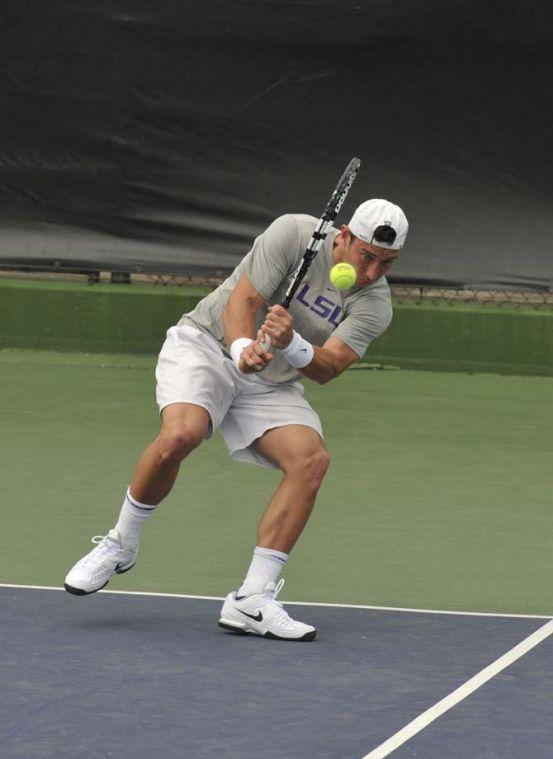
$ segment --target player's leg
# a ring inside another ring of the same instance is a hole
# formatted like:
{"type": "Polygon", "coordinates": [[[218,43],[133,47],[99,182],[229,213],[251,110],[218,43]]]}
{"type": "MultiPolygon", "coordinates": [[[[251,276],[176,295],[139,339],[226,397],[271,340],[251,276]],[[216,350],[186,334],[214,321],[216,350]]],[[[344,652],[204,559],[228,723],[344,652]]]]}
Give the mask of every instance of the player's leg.
{"type": "Polygon", "coordinates": [[[291,550],[306,525],[314,505],[316,496],[329,465],[329,455],[318,432],[310,427],[299,425],[288,425],[269,430],[252,445],[256,450],[277,464],[283,473],[283,478],[271,499],[259,523],[256,550],[252,564],[237,595],[243,595],[260,592],[266,582],[277,580],[281,568],[286,561],[291,550]]]}
{"type": "Polygon", "coordinates": [[[156,507],[170,491],[176,478],[181,463],[206,437],[210,421],[209,413],[202,406],[186,403],[175,403],[163,408],[160,433],[143,453],[139,460],[130,486],[126,493],[117,523],[89,554],[82,558],[70,571],[65,579],[64,585],[67,591],[80,596],[95,592],[105,586],[114,573],[124,573],[133,567],[138,551],[140,535],[146,521],[154,512],[156,507]]]}
{"type": "Polygon", "coordinates": [[[141,532],[146,521],[154,512],[157,506],[170,492],[177,476],[181,462],[207,437],[210,421],[207,410],[198,404],[175,402],[163,408],[161,414],[161,428],[157,437],[145,450],[140,458],[130,485],[127,491],[115,529],[123,546],[137,548],[141,532]]]}
{"type": "Polygon", "coordinates": [[[214,339],[194,328],[183,326],[176,326],[169,329],[156,366],[156,395],[161,414],[161,431],[142,454],[123,503],[117,523],[100,542],[97,547],[75,565],[66,578],[65,586],[68,591],[79,594],[92,593],[104,586],[113,574],[126,571],[132,567],[137,555],[140,533],[145,523],[172,488],[182,460],[217,427],[233,400],[235,389],[228,365],[233,366],[232,361],[225,357],[214,339]]]}
{"type": "Polygon", "coordinates": [[[289,553],[306,525],[314,505],[317,493],[321,485],[329,465],[330,458],[320,435],[312,428],[299,425],[288,425],[267,431],[262,437],[253,444],[256,450],[275,462],[283,472],[283,478],[267,507],[258,525],[258,546],[289,553]]]}
{"type": "Polygon", "coordinates": [[[162,420],[160,432],[156,438],[144,451],[138,462],[129,490],[133,498],[140,502],[153,505],[159,504],[171,490],[178,473],[181,463],[206,437],[210,421],[209,413],[201,406],[188,403],[173,403],[162,410],[162,420]]]}
{"type": "Polygon", "coordinates": [[[288,425],[269,430],[253,443],[253,447],[264,456],[276,463],[283,472],[283,478],[259,522],[257,544],[247,575],[238,592],[229,594],[222,610],[219,624],[227,629],[293,640],[312,640],[316,633],[315,628],[292,619],[276,601],[278,590],[276,582],[292,548],[303,530],[312,511],[317,493],[326,473],[330,458],[319,433],[310,427],[299,425],[288,425]]]}

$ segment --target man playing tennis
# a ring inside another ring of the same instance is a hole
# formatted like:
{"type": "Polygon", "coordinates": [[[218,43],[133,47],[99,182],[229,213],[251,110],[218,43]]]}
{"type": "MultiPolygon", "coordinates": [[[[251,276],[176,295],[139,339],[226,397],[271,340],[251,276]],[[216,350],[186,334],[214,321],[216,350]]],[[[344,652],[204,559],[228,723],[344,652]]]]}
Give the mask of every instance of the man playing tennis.
{"type": "Polygon", "coordinates": [[[317,222],[313,216],[290,214],[277,218],[259,237],[231,275],[169,330],[156,366],[157,400],[161,415],[160,434],[143,452],[123,502],[118,521],[97,546],[71,569],[65,580],[65,590],[78,595],[90,594],[105,586],[113,574],[126,572],[135,564],[142,527],[173,486],[182,461],[219,427],[233,459],[281,469],[284,475],[260,522],[252,562],[238,591],[228,594],[221,611],[220,626],[229,630],[288,640],[313,640],[316,628],[292,619],[276,599],[283,582],[276,581],[308,519],[329,463],[319,417],[303,397],[302,376],[324,385],[362,357],[369,343],[386,329],[392,318],[390,292],[385,276],[405,242],[409,224],[401,208],[385,200],[373,199],[358,206],[349,224],[330,231],[287,310],[279,305],[297,268],[317,222]],[[330,286],[329,271],[338,262],[352,263],[358,278],[353,289],[341,292],[330,286]],[[270,352],[263,347],[267,336],[271,342],[270,352]]]}

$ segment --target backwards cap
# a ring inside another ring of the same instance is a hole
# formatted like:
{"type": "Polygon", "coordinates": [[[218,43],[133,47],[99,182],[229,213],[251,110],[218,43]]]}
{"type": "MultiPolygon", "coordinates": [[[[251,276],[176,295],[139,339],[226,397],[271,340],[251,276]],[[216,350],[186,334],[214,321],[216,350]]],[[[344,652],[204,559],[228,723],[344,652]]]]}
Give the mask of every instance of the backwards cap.
{"type": "Polygon", "coordinates": [[[372,199],[364,202],[356,209],[348,226],[353,234],[365,242],[374,244],[384,248],[399,249],[404,245],[409,225],[403,210],[398,206],[384,199],[372,199]]]}

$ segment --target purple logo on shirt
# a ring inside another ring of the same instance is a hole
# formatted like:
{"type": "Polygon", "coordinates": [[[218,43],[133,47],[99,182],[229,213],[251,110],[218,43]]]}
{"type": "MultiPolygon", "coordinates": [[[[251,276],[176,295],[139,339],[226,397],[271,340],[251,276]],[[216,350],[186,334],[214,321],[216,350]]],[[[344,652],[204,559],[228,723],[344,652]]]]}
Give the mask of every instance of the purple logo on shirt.
{"type": "Polygon", "coordinates": [[[327,320],[336,327],[340,322],[340,316],[342,312],[342,307],[327,297],[322,295],[316,296],[312,302],[309,296],[309,292],[310,288],[309,284],[303,284],[296,294],[296,299],[303,305],[308,308],[317,315],[327,320]]]}

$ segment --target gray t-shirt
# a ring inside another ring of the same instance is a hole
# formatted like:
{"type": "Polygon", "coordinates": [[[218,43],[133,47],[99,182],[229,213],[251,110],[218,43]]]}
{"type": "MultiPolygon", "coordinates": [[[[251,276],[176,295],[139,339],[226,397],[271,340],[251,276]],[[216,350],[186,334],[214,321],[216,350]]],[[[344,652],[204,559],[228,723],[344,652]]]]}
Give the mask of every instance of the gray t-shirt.
{"type": "MultiPolygon", "coordinates": [[[[339,338],[359,356],[363,356],[370,342],[384,332],[393,317],[389,285],[384,277],[367,286],[340,292],[330,284],[329,273],[333,265],[332,258],[333,242],[340,231],[332,228],[295,294],[289,309],[294,321],[294,329],[314,345],[321,346],[330,335],[339,338]]],[[[315,217],[298,214],[288,214],[278,218],[255,240],[252,248],[228,278],[214,291],[200,301],[194,310],[184,315],[178,324],[191,324],[213,336],[221,345],[224,352],[229,355],[223,332],[223,312],[229,296],[243,273],[246,273],[252,285],[270,306],[279,303],[284,296],[297,268],[317,223],[315,217]]],[[[290,366],[279,352],[275,350],[275,359],[258,375],[269,381],[280,383],[296,380],[302,376],[296,368],[290,366]]],[[[256,329],[263,324],[268,308],[263,306],[256,316],[256,329]]]]}

